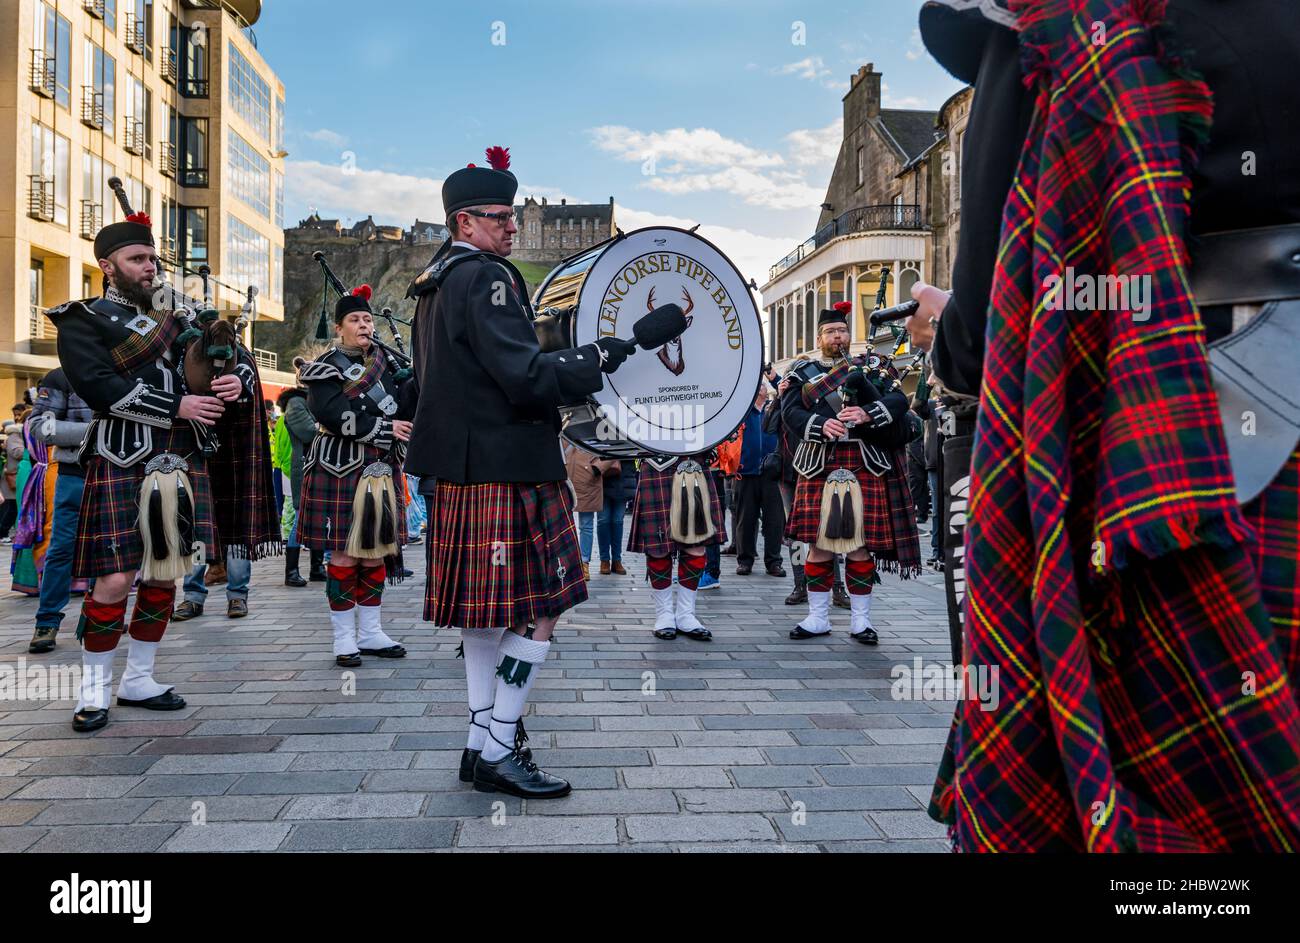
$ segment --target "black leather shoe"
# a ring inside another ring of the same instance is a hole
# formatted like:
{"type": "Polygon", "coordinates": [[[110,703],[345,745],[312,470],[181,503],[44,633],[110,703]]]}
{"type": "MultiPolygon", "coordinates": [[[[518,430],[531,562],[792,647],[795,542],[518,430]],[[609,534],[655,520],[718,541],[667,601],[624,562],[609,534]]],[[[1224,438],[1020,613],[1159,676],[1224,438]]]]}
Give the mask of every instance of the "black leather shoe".
{"type": "Polygon", "coordinates": [[[407,653],[405,648],[398,644],[382,649],[361,649],[359,654],[376,657],[385,658],[404,658],[407,653]]]}
{"type": "Polygon", "coordinates": [[[185,700],[175,693],[174,689],[169,689],[164,692],[151,698],[140,700],[135,700],[123,698],[119,695],[117,702],[119,706],[137,707],[149,710],[160,711],[173,711],[181,709],[186,706],[185,700]]]}
{"type": "Polygon", "coordinates": [[[29,654],[45,654],[55,649],[58,628],[53,626],[36,626],[33,636],[29,644],[29,654]]]}
{"type": "Polygon", "coordinates": [[[739,564],[736,569],[736,575],[747,576],[751,574],[753,565],[752,564],[739,564]]]}
{"type": "Polygon", "coordinates": [[[808,601],[806,586],[803,583],[795,586],[791,593],[785,598],[785,605],[794,605],[803,604],[808,601]]]}
{"type": "Polygon", "coordinates": [[[878,636],[874,629],[867,628],[858,633],[851,634],[850,638],[865,645],[874,645],[878,644],[878,636]]]}
{"type": "Polygon", "coordinates": [[[327,582],[328,576],[323,557],[323,552],[312,550],[310,554],[309,582],[327,582]]]}
{"type": "Polygon", "coordinates": [[[362,663],[361,655],[358,651],[357,653],[336,656],[336,665],[340,667],[351,668],[356,667],[360,667],[362,663]]]}
{"type": "Polygon", "coordinates": [[[286,572],[284,583],[285,586],[301,588],[308,585],[308,581],[302,577],[297,569],[286,572]]]}
{"type": "Polygon", "coordinates": [[[473,789],[482,792],[502,792],[522,798],[535,799],[559,798],[568,795],[571,791],[570,783],[543,771],[534,763],[526,759],[518,752],[513,752],[495,762],[485,761],[480,753],[474,765],[473,789]]]}
{"type": "Polygon", "coordinates": [[[830,633],[812,633],[805,630],[800,625],[796,624],[789,634],[790,639],[799,640],[815,638],[826,638],[830,633]]]}
{"type": "Polygon", "coordinates": [[[171,622],[181,622],[202,616],[204,609],[203,605],[194,603],[188,600],[184,600],[174,611],[171,617],[171,622]]]}
{"type": "Polygon", "coordinates": [[[74,730],[78,732],[89,732],[97,730],[105,726],[108,719],[108,709],[99,709],[97,710],[84,710],[75,712],[72,725],[74,730]]]}
{"type": "MultiPolygon", "coordinates": [[[[460,764],[459,780],[464,783],[472,783],[474,779],[474,773],[475,765],[482,751],[472,750],[467,747],[463,751],[460,764]]],[[[533,762],[532,749],[525,745],[517,746],[517,752],[527,762],[533,762]]],[[[522,740],[528,739],[526,733],[517,733],[516,744],[520,744],[522,740]]],[[[522,732],[522,721],[518,726],[522,732]]]]}
{"type": "Polygon", "coordinates": [[[768,576],[783,578],[787,576],[787,574],[780,562],[766,566],[766,572],[768,576]]]}

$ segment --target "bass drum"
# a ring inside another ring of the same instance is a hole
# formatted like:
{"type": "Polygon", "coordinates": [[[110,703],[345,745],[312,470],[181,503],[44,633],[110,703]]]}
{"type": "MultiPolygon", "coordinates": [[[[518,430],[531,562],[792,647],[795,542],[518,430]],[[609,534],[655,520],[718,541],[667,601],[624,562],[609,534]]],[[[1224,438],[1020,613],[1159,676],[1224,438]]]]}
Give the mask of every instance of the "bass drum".
{"type": "Polygon", "coordinates": [[[550,273],[533,298],[539,336],[568,337],[570,346],[581,346],[609,336],[632,339],[634,322],[658,306],[675,302],[686,314],[687,326],[683,333],[654,351],[637,350],[617,371],[605,377],[604,388],[580,403],[561,408],[564,435],[571,443],[607,458],[643,458],[658,454],[691,455],[711,448],[728,438],[745,419],[760,383],[764,352],[760,317],[749,287],[731,261],[712,244],[694,233],[672,227],[653,227],[627,233],[570,258],[550,273]]]}

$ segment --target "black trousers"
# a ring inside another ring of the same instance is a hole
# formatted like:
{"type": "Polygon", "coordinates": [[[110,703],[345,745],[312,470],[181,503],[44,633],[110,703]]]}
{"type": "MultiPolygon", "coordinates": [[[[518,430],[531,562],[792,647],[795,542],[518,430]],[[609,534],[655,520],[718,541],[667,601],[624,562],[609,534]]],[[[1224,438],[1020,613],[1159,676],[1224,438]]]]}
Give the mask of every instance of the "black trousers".
{"type": "Polygon", "coordinates": [[[929,517],[928,510],[931,506],[931,498],[929,484],[929,476],[924,457],[924,449],[918,450],[909,445],[907,452],[908,481],[914,507],[920,520],[929,517]]]}
{"type": "Polygon", "coordinates": [[[2,504],[0,504],[0,538],[8,537],[16,521],[19,503],[17,499],[4,499],[2,504]]]}
{"type": "Polygon", "coordinates": [[[736,483],[737,508],[735,517],[736,527],[737,564],[752,566],[756,558],[758,528],[761,515],[764,544],[764,563],[769,566],[781,563],[782,539],[785,523],[785,512],[778,481],[757,475],[740,477],[736,483]]]}

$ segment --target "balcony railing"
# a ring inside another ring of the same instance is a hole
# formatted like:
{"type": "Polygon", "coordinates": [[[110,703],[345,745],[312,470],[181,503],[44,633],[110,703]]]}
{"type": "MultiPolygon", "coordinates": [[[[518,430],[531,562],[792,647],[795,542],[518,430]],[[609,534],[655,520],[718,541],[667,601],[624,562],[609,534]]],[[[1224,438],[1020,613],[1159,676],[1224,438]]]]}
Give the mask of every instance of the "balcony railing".
{"type": "Polygon", "coordinates": [[[28,216],[35,219],[46,221],[53,221],[55,213],[54,182],[52,178],[36,175],[29,175],[28,198],[28,216]]]}
{"type": "Polygon", "coordinates": [[[858,207],[840,215],[822,227],[811,237],[769,269],[769,281],[793,266],[831,240],[839,236],[853,233],[898,230],[917,230],[925,228],[919,205],[912,204],[884,204],[858,207]]]}
{"type": "Polygon", "coordinates": [[[174,237],[163,235],[158,240],[158,254],[163,261],[169,264],[175,265],[177,261],[177,241],[174,237]]]}
{"type": "Polygon", "coordinates": [[[278,354],[269,350],[254,348],[253,351],[257,366],[263,369],[278,370],[278,354]]]}
{"type": "Polygon", "coordinates": [[[164,80],[173,86],[177,85],[178,77],[178,58],[176,50],[168,48],[160,58],[160,72],[164,80]]]}
{"type": "Polygon", "coordinates": [[[93,86],[83,86],[82,107],[81,119],[83,124],[96,129],[102,130],[105,124],[104,93],[93,86]]]}
{"type": "Polygon", "coordinates": [[[33,343],[33,353],[54,353],[54,348],[53,342],[57,339],[57,330],[53,322],[46,317],[47,306],[29,305],[29,336],[33,343]]]}
{"type": "Polygon", "coordinates": [[[125,28],[124,41],[127,47],[138,54],[144,54],[146,47],[146,33],[144,21],[134,13],[126,13],[124,24],[125,28]]]}
{"type": "Polygon", "coordinates": [[[128,152],[138,155],[144,155],[146,148],[144,121],[140,119],[134,119],[128,118],[125,124],[123,140],[123,146],[128,152]]]}
{"type": "Polygon", "coordinates": [[[176,145],[168,140],[162,140],[160,144],[159,158],[158,162],[160,171],[163,175],[175,179],[177,169],[177,152],[176,145]]]}
{"type": "Polygon", "coordinates": [[[93,17],[103,20],[105,16],[105,10],[106,4],[105,0],[83,0],[82,5],[84,11],[93,17]]]}
{"type": "Polygon", "coordinates": [[[31,54],[31,60],[29,76],[29,89],[44,97],[54,98],[56,91],[56,61],[54,57],[47,55],[43,49],[32,49],[31,54]]]}
{"type": "Polygon", "coordinates": [[[103,204],[87,200],[81,200],[80,233],[83,239],[93,240],[103,226],[103,204]]]}

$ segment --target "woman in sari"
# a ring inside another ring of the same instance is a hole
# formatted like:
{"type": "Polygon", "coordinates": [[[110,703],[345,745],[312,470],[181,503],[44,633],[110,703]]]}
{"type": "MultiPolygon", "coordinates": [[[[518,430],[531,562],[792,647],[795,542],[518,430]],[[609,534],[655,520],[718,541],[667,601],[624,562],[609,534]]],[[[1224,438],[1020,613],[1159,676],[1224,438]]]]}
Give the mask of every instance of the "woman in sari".
{"type": "Polygon", "coordinates": [[[57,464],[49,461],[49,446],[37,437],[36,425],[41,418],[29,414],[22,426],[25,454],[19,469],[18,480],[19,509],[11,567],[13,591],[30,596],[39,596],[40,579],[50,538],[53,518],[54,484],[58,471],[57,464]]]}

